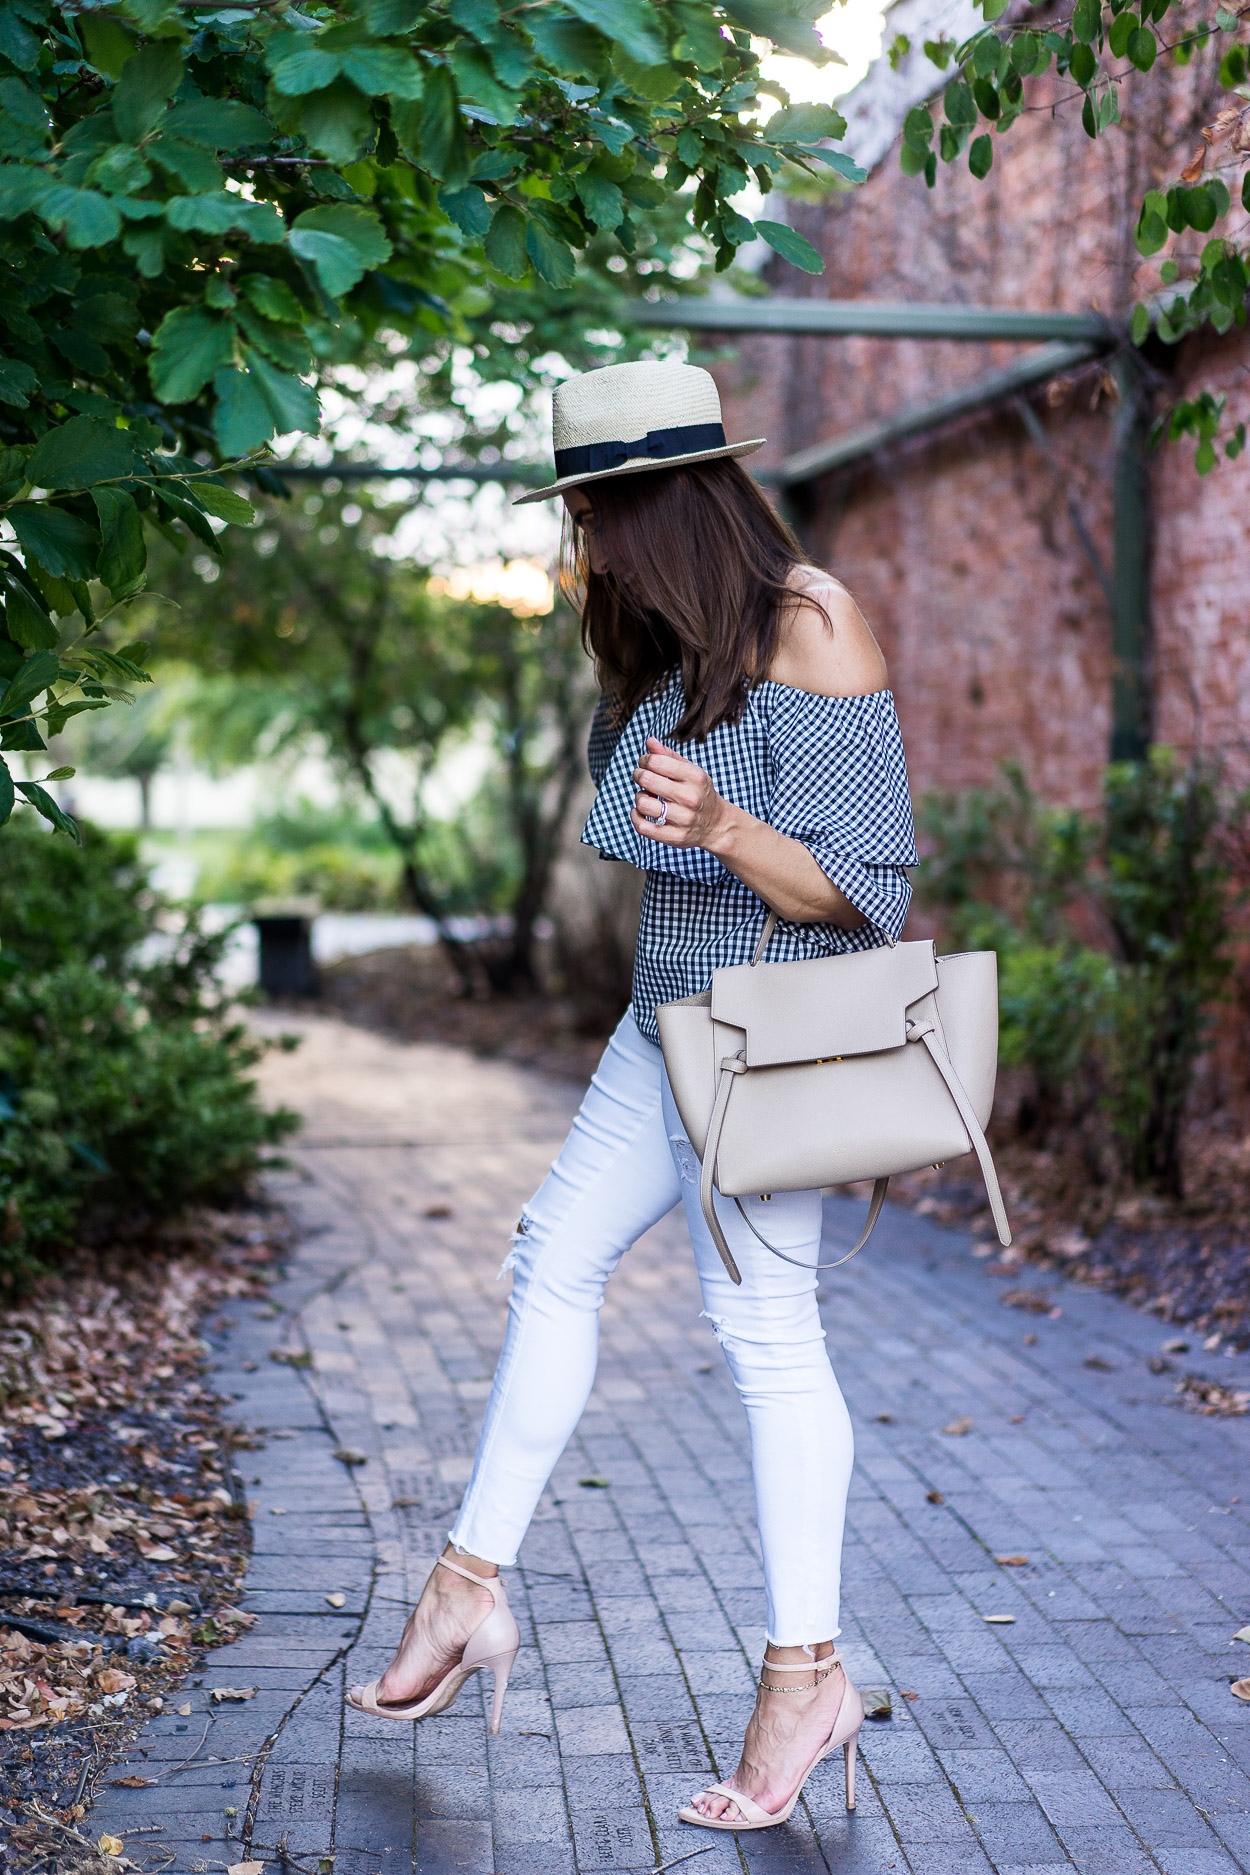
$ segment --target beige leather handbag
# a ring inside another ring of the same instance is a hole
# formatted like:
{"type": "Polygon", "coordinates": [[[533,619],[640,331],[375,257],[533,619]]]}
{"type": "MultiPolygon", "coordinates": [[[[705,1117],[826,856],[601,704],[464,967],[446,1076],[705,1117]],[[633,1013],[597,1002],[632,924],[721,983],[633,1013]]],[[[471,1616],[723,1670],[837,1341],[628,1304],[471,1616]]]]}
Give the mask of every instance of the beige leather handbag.
{"type": "Polygon", "coordinates": [[[879,1217],[890,1177],[976,1152],[1000,1240],[1008,1247],[1011,1233],[985,1132],[992,1108],[997,1064],[997,977],[995,952],[975,952],[939,957],[931,940],[791,962],[760,962],[777,921],[770,913],[752,963],[714,970],[710,991],[658,1006],[657,1017],[665,1063],[681,1119],[702,1162],[701,1203],[708,1226],[731,1280],[742,1281],[714,1209],[713,1188],[733,1198],[753,1234],[778,1256],[785,1256],[758,1231],[740,1202],[741,1196],[823,1187],[870,1179],[875,1183],[864,1232],[842,1263],[864,1246],[879,1217]]]}

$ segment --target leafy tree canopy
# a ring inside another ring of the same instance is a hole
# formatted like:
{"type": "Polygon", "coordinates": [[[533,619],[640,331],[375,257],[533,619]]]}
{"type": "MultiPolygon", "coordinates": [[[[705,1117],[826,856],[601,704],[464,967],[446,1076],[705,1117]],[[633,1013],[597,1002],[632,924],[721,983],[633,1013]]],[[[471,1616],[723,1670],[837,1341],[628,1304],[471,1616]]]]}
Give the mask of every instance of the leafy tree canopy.
{"type": "MultiPolygon", "coordinates": [[[[939,71],[950,73],[941,101],[918,105],[906,115],[900,152],[902,170],[935,186],[939,165],[965,160],[973,176],[983,180],[992,169],[995,143],[1029,107],[1029,80],[1051,71],[1071,81],[1086,135],[1095,140],[1121,121],[1120,92],[1126,78],[1189,63],[1199,54],[1212,56],[1227,103],[1201,131],[1201,143],[1171,185],[1154,187],[1144,193],[1134,231],[1137,251],[1151,258],[1188,229],[1209,237],[1192,267],[1168,256],[1160,266],[1162,293],[1134,308],[1130,336],[1139,347],[1152,335],[1170,345],[1208,326],[1220,335],[1245,324],[1250,278],[1250,247],[1245,220],[1230,230],[1230,217],[1250,208],[1250,52],[1235,37],[1250,7],[1219,5],[1204,19],[1181,18],[1181,0],[1076,0],[1068,16],[1034,24],[1007,0],[977,0],[986,23],[960,45],[947,38],[924,41],[924,54],[939,71]]],[[[1176,405],[1159,423],[1161,434],[1194,436],[1199,474],[1213,469],[1225,400],[1205,391],[1176,405]]],[[[1246,426],[1239,422],[1223,444],[1231,460],[1246,446],[1246,426]]],[[[912,47],[905,35],[896,35],[888,53],[895,66],[912,47]]]]}
{"type": "MultiPolygon", "coordinates": [[[[74,713],[102,708],[146,679],[142,643],[105,651],[93,633],[105,609],[125,605],[144,586],[149,530],[214,545],[220,524],[252,519],[251,507],[217,471],[254,460],[273,436],[317,429],[319,380],[329,368],[394,335],[419,356],[480,331],[487,308],[530,292],[546,308],[575,284],[579,258],[598,247],[630,258],[690,180],[681,204],[723,268],[757,234],[798,265],[820,271],[817,254],[784,224],[742,216],[731,202],[754,175],[764,189],[782,165],[823,163],[853,181],[862,173],[829,144],[845,127],[831,108],[781,104],[760,127],[759,45],[765,41],[818,62],[828,58],[811,24],[822,0],[528,0],[506,7],[497,0],[241,0],[226,9],[189,0],[110,0],[103,5],[10,0],[0,8],[0,431],[0,582],[6,609],[0,645],[0,749],[38,752],[74,713]]],[[[15,788],[57,825],[73,830],[44,788],[22,781],[15,788]]],[[[14,782],[0,759],[0,823],[14,806],[14,782]]]]}

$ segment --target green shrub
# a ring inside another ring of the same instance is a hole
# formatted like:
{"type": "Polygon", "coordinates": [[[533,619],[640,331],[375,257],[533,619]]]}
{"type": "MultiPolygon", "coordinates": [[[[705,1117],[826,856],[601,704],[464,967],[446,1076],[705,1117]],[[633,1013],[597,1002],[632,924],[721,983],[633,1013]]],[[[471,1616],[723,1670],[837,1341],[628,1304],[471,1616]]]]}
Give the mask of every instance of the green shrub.
{"type": "Polygon", "coordinates": [[[1229,978],[1238,892],[1236,855],[1246,852],[1250,803],[1224,794],[1217,769],[1199,757],[1182,768],[1170,750],[1159,748],[1145,762],[1113,765],[1107,772],[1100,817],[1040,805],[1015,769],[998,792],[928,797],[918,818],[931,854],[921,874],[921,900],[939,914],[952,943],[999,952],[1003,1061],[1029,1069],[1033,1090],[1020,1109],[1022,1129],[1050,1139],[1098,1123],[1128,1178],[1176,1196],[1182,1191],[1181,1138],[1186,1109],[1214,1011],[1229,978]],[[1085,940],[1100,929],[1106,942],[1101,950],[1085,940]]]}
{"type": "Polygon", "coordinates": [[[264,1111],[248,1073],[263,1052],[220,1002],[213,974],[228,934],[204,934],[193,919],[155,961],[140,962],[137,947],[155,928],[163,907],[145,886],[132,843],[89,830],[82,852],[49,833],[21,830],[6,837],[6,865],[0,892],[0,1215],[0,1280],[11,1282],[31,1273],[81,1231],[152,1223],[195,1203],[237,1196],[270,1147],[293,1129],[294,1115],[264,1111]]]}

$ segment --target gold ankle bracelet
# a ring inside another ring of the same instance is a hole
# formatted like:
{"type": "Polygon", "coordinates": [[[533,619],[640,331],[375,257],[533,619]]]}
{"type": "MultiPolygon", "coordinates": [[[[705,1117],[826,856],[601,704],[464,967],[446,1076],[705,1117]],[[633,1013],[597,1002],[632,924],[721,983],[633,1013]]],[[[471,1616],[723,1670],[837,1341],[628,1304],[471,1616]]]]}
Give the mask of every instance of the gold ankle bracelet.
{"type": "Polygon", "coordinates": [[[787,1686],[775,1686],[768,1683],[761,1675],[757,1683],[761,1689],[773,1692],[786,1693],[812,1690],[833,1672],[839,1663],[836,1658],[824,1671],[814,1668],[814,1678],[812,1682],[803,1685],[787,1686]]]}

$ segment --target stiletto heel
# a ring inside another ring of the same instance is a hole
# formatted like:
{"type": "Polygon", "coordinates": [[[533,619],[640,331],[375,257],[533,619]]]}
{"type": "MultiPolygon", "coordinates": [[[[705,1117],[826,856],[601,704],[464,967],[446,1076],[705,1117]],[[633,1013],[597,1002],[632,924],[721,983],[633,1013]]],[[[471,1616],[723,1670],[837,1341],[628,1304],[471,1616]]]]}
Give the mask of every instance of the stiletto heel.
{"type": "MultiPolygon", "coordinates": [[[[717,1795],[729,1799],[739,1811],[736,1820],[706,1817],[689,1805],[678,1812],[680,1820],[700,1827],[725,1831],[759,1830],[785,1823],[791,1815],[806,1782],[817,1763],[840,1747],[845,1753],[846,1807],[849,1812],[855,1809],[854,1779],[858,1737],[864,1718],[863,1698],[848,1677],[831,1733],[805,1769],[793,1794],[780,1810],[771,1813],[724,1781],[713,1785],[697,1795],[717,1795]]],[[[769,1686],[760,1678],[765,1690],[787,1692],[809,1691],[842,1663],[837,1651],[816,1663],[816,1676],[809,1686],[769,1686]]],[[[766,1653],[763,1666],[774,1671],[803,1671],[788,1664],[769,1660],[766,1653]]]]}
{"type": "Polygon", "coordinates": [[[516,1657],[516,1650],[492,1663],[493,1685],[493,1700],[489,1729],[490,1735],[497,1735],[499,1731],[504,1700],[508,1679],[516,1657]]]}
{"type": "Polygon", "coordinates": [[[368,1715],[412,1722],[440,1712],[452,1705],[467,1678],[483,1668],[490,1668],[495,1682],[490,1731],[497,1734],[508,1677],[520,1646],[519,1632],[507,1602],[506,1590],[500,1577],[484,1578],[441,1555],[435,1563],[489,1591],[493,1605],[466,1642],[461,1658],[432,1690],[418,1701],[386,1702],[378,1699],[379,1680],[350,1690],[346,1698],[349,1706],[368,1715]]]}

